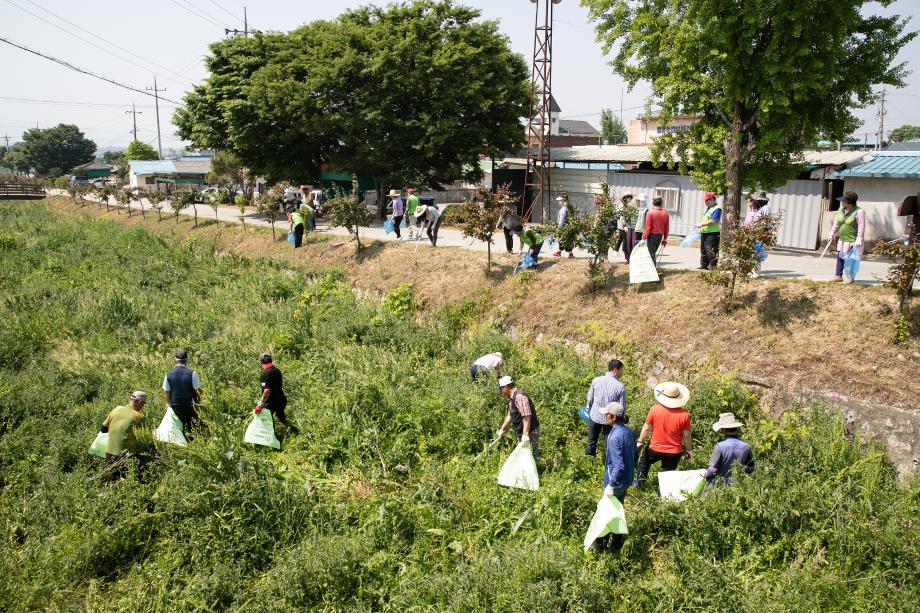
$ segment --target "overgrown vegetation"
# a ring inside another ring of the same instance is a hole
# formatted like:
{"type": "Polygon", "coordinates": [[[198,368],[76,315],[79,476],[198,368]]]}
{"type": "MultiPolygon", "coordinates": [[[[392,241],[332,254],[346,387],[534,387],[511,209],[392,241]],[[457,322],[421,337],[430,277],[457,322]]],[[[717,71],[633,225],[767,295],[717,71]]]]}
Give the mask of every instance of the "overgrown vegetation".
{"type": "Polygon", "coordinates": [[[514,200],[510,192],[510,184],[500,186],[493,192],[484,188],[479,188],[462,205],[450,208],[459,209],[454,213],[465,237],[485,242],[487,247],[487,262],[486,271],[491,270],[491,248],[494,242],[494,233],[499,224],[503,209],[508,204],[514,200]]]}
{"type": "Polygon", "coordinates": [[[762,258],[767,256],[766,251],[776,246],[778,228],[781,221],[781,214],[776,216],[768,215],[761,215],[752,226],[740,226],[732,233],[731,237],[720,245],[717,270],[704,273],[704,281],[724,289],[721,304],[724,313],[731,313],[735,307],[735,290],[738,282],[746,283],[757,271],[762,258]]]}
{"type": "MultiPolygon", "coordinates": [[[[689,380],[696,455],[689,467],[703,466],[716,436],[709,427],[721,412],[732,410],[749,425],[744,435],[754,446],[759,466],[753,476],[681,505],[660,502],[652,491],[630,492],[625,503],[630,532],[622,553],[585,557],[580,544],[601,492],[601,463],[583,458],[584,427],[574,413],[602,362],[581,360],[565,344],[534,345],[514,340],[480,321],[475,300],[433,313],[422,306],[409,315],[414,293],[406,286],[382,302],[358,300],[342,272],[311,278],[285,259],[249,259],[217,254],[209,243],[151,235],[107,221],[52,215],[43,205],[1,204],[0,406],[0,598],[7,610],[158,610],[227,609],[291,610],[532,610],[913,610],[920,599],[920,544],[915,537],[920,509],[920,483],[898,485],[879,448],[847,433],[841,421],[823,407],[798,407],[777,423],[762,416],[752,395],[729,378],[714,375],[689,380]],[[137,388],[152,394],[147,417],[154,427],[164,411],[156,392],[178,346],[188,347],[204,385],[206,431],[187,448],[162,447],[160,461],[113,486],[102,481],[102,463],[85,452],[106,412],[137,388]],[[473,464],[507,407],[492,386],[469,384],[467,366],[476,356],[502,350],[517,381],[535,400],[543,431],[540,490],[531,494],[497,487],[494,476],[513,444],[507,440],[473,464]],[[303,434],[284,438],[281,453],[252,448],[240,442],[258,386],[257,354],[271,349],[284,373],[290,403],[287,413],[303,434]]],[[[602,342],[625,361],[632,425],[639,426],[652,399],[631,343],[607,336],[602,342]]]]}
{"type": "Polygon", "coordinates": [[[880,242],[875,249],[876,253],[892,259],[894,262],[889,269],[885,285],[896,292],[899,300],[899,304],[895,329],[895,337],[898,344],[906,344],[909,336],[907,322],[910,301],[915,281],[920,280],[920,233],[915,232],[913,236],[904,239],[890,242],[880,242]]]}

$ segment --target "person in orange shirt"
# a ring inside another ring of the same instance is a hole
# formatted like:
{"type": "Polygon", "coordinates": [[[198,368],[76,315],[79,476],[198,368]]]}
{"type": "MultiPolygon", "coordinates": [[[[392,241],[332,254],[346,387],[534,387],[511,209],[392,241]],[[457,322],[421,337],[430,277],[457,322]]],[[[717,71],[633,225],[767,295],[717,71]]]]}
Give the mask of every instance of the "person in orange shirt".
{"type": "Polygon", "coordinates": [[[655,386],[654,395],[658,403],[650,409],[637,441],[637,447],[641,449],[651,433],[651,440],[639,459],[638,468],[639,473],[637,487],[642,487],[647,479],[651,466],[660,461],[663,471],[675,470],[681,458],[692,459],[691,426],[689,413],[683,408],[689,399],[690,393],[686,386],[673,382],[666,382],[655,386]]]}

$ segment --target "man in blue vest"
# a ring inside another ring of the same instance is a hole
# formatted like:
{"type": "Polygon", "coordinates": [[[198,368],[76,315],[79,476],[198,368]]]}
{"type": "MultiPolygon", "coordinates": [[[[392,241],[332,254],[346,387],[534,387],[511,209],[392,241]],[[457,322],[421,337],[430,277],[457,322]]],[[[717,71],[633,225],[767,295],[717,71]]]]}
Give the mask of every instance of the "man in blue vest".
{"type": "Polygon", "coordinates": [[[166,403],[174,412],[183,424],[183,430],[187,439],[192,428],[196,426],[198,417],[194,404],[201,401],[201,384],[197,373],[187,367],[188,353],[185,349],[178,349],[175,353],[176,366],[167,372],[163,381],[162,388],[165,393],[166,403]]]}

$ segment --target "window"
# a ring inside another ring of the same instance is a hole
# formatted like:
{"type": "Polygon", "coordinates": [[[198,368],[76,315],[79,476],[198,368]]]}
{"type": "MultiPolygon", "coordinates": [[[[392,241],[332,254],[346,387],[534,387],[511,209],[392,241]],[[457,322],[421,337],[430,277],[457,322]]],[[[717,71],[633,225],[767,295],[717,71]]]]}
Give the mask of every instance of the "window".
{"type": "Polygon", "coordinates": [[[154,185],[157,179],[153,176],[148,176],[146,177],[145,178],[145,185],[154,185]]]}
{"type": "Polygon", "coordinates": [[[663,208],[670,213],[679,214],[680,210],[680,198],[681,190],[677,187],[660,186],[655,188],[654,196],[663,198],[663,208]]]}

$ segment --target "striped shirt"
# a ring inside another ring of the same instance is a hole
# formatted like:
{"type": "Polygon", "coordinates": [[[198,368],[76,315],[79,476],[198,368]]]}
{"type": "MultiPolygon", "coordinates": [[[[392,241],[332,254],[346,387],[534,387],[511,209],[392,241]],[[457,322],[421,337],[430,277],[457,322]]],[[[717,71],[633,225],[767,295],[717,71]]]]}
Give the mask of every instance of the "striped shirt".
{"type": "Polygon", "coordinates": [[[626,410],[626,392],[625,387],[617,377],[616,377],[609,372],[593,379],[587,395],[587,400],[586,405],[590,410],[590,417],[593,422],[603,425],[607,423],[605,416],[600,413],[599,409],[604,407],[613,402],[620,402],[626,410]]]}

